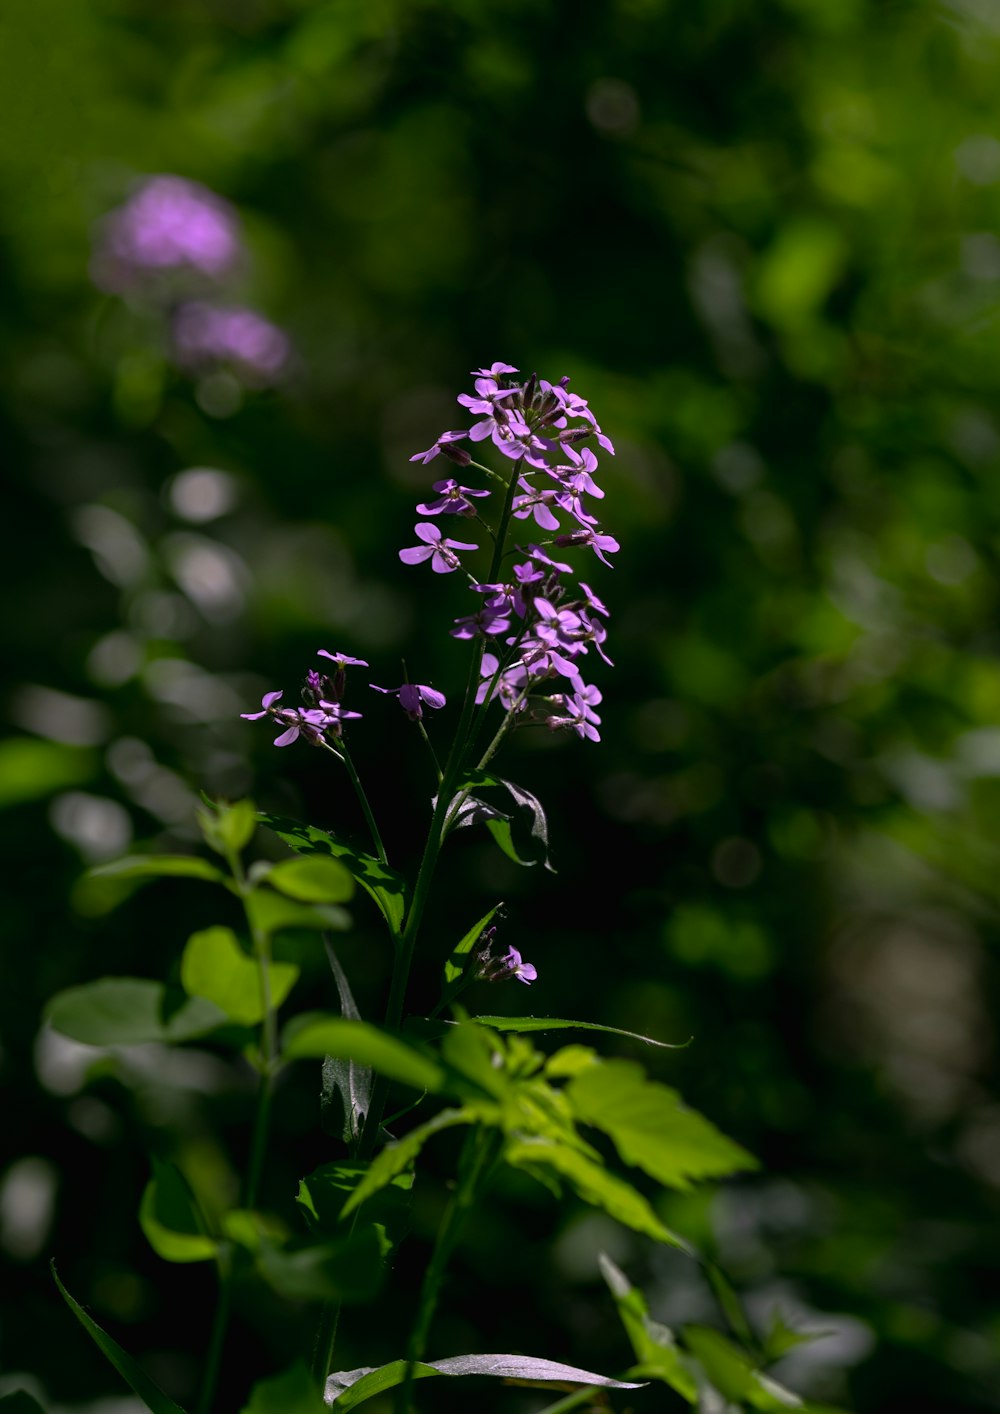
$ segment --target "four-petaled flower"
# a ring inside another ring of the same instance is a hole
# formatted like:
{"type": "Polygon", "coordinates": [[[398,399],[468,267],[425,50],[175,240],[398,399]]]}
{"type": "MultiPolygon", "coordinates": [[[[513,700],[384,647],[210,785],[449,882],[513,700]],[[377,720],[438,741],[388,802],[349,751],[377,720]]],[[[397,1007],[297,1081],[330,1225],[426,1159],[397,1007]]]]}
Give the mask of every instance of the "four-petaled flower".
{"type": "Polygon", "coordinates": [[[520,952],[511,946],[506,955],[498,960],[504,971],[500,976],[513,977],[522,982],[528,984],[537,979],[537,970],[533,964],[523,962],[520,952]]]}
{"type": "Polygon", "coordinates": [[[395,689],[381,687],[375,684],[368,684],[374,691],[389,695],[396,695],[407,716],[413,721],[421,719],[423,715],[422,704],[435,709],[441,709],[447,702],[444,694],[426,685],[406,683],[395,689]]]}
{"type": "Polygon", "coordinates": [[[456,550],[473,551],[478,549],[477,545],[444,538],[440,528],[435,523],[421,522],[415,525],[415,533],[419,539],[425,542],[423,545],[399,550],[399,559],[408,564],[416,564],[430,558],[432,570],[440,574],[451,572],[461,567],[456,550]]]}

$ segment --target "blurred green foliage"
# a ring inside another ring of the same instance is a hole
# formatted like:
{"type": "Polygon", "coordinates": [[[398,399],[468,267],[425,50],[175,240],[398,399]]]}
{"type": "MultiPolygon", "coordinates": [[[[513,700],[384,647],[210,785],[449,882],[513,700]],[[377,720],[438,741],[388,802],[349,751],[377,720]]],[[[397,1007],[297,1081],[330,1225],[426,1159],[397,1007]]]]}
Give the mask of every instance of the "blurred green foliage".
{"type": "MultiPolygon", "coordinates": [[[[247,1114],[242,1078],[210,1051],[79,1053],[38,1032],[47,995],[105,973],[177,978],[184,938],[209,924],[198,883],[163,881],[110,915],[123,881],[79,881],[82,866],[122,853],[133,837],[189,848],[199,787],[363,836],[347,786],[305,747],[275,753],[261,727],[238,720],[269,687],[292,688],[320,646],[367,657],[374,681],[398,681],[398,665],[457,695],[465,657],[447,633],[456,591],[397,563],[428,476],[406,460],[452,422],[468,369],[497,358],[573,380],[619,448],[605,472],[607,523],[624,545],[614,573],[593,576],[613,612],[601,747],[522,735],[503,768],[546,802],[558,877],[517,870],[480,839],[457,840],[425,988],[429,1005],[453,942],[496,896],[541,976],[532,993],[502,1003],[695,1043],[652,1060],[653,1071],[763,1160],[763,1172],[713,1193],[677,1196],[661,1216],[722,1262],[763,1331],[777,1307],[791,1327],[835,1332],[791,1351],[778,1373],[795,1389],[879,1413],[999,1410],[997,995],[1000,792],[1000,427],[994,386],[1000,337],[1000,24],[978,0],[903,5],[861,0],[594,0],[485,6],[464,0],[38,0],[0,14],[0,253],[5,492],[6,741],[0,745],[0,842],[7,867],[4,1072],[23,1102],[8,1110],[0,1194],[5,1272],[0,1362],[67,1406],[113,1391],[113,1378],[57,1305],[44,1257],[181,1402],[196,1382],[194,1310],[213,1299],[209,1273],[161,1267],[132,1219],[155,1153],[203,1193],[231,1191],[247,1114]],[[238,205],[253,255],[240,292],[293,335],[299,363],[291,384],[268,394],[174,372],[142,308],[98,292],[87,277],[93,226],[138,176],[161,171],[200,180],[238,205]]],[[[515,1184],[463,1246],[433,1352],[519,1348],[613,1370],[630,1359],[596,1266],[601,1247],[636,1278],[657,1321],[718,1322],[709,1287],[681,1254],[659,1253],[515,1184]]],[[[371,700],[353,738],[394,858],[405,861],[431,785],[394,704],[371,700]]],[[[282,1093],[271,1204],[292,1222],[297,1178],[332,1155],[317,1126],[319,1084],[303,1076],[282,1093]]],[[[227,1373],[229,1408],[302,1337],[293,1318],[257,1295],[238,1311],[250,1355],[227,1373]]],[[[378,1015],[387,971],[376,920],[360,909],[342,955],[366,1014],[378,1015]]],[[[400,1353],[403,1303],[381,1332],[345,1321],[340,1364],[378,1364],[400,1353]]],[[[396,1275],[412,1291],[439,1208],[427,1190],[396,1275]]],[[[325,961],[291,935],[284,957],[326,1005],[325,961]]]]}

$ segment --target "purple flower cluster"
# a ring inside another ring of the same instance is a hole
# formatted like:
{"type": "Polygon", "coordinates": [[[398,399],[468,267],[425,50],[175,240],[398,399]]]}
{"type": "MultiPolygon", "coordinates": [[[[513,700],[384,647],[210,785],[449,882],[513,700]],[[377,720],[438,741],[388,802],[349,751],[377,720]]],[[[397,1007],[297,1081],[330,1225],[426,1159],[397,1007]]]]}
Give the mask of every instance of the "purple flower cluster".
{"type": "Polygon", "coordinates": [[[246,720],[270,719],[283,728],[274,741],[274,746],[283,747],[291,744],[300,738],[311,746],[328,746],[342,737],[344,721],[361,718],[362,713],[345,709],[342,701],[346,686],[346,667],[351,666],[368,667],[367,662],[342,654],[319,650],[318,654],[332,661],[337,667],[332,675],[309,669],[301,695],[305,705],[300,708],[279,706],[283,694],[282,690],[267,692],[262,699],[261,712],[239,714],[246,720]]]}
{"type": "Polygon", "coordinates": [[[511,945],[506,953],[500,956],[494,956],[492,950],[497,930],[494,926],[485,930],[480,941],[480,947],[476,954],[477,974],[480,979],[495,982],[516,979],[527,985],[537,979],[537,970],[533,964],[524,962],[521,953],[511,945]]]}
{"type": "Polygon", "coordinates": [[[250,308],[211,301],[204,297],[248,262],[237,215],[229,204],[206,187],[176,175],[156,175],[141,183],[123,205],[109,213],[98,227],[91,272],[96,285],[112,294],[138,296],[168,313],[172,354],[181,368],[200,372],[222,366],[233,367],[259,388],[279,382],[291,362],[291,347],[286,334],[250,308]]]}
{"type": "MultiPolygon", "coordinates": [[[[475,393],[459,395],[458,402],[477,419],[468,430],[449,430],[411,460],[428,464],[440,454],[463,468],[479,466],[461,442],[489,442],[516,465],[511,515],[556,548],[589,547],[604,566],[619,547],[616,538],[602,530],[589,505],[605,496],[595,479],[599,459],[587,441],[614,455],[614,449],[584,399],[569,391],[567,376],[554,385],[533,375],[522,384],[513,365],[499,362],[473,372],[475,393]]],[[[529,543],[505,582],[472,583],[472,590],[483,597],[479,609],[456,620],[451,632],[456,638],[485,640],[478,700],[498,698],[507,711],[523,712],[555,729],[567,727],[586,739],[599,740],[598,689],[583,682],[581,662],[591,648],[610,665],[605,649],[607,608],[586,584],[569,585],[570,565],[552,558],[540,544],[529,543]],[[539,690],[561,681],[563,689],[544,696],[539,690]]],[[[464,567],[458,553],[476,551],[477,545],[446,538],[437,524],[425,520],[414,527],[421,545],[400,550],[400,560],[411,565],[430,559],[432,570],[442,575],[464,567]]],[[[474,501],[491,493],[447,478],[433,483],[437,496],[417,505],[418,514],[479,516],[474,501]]]]}

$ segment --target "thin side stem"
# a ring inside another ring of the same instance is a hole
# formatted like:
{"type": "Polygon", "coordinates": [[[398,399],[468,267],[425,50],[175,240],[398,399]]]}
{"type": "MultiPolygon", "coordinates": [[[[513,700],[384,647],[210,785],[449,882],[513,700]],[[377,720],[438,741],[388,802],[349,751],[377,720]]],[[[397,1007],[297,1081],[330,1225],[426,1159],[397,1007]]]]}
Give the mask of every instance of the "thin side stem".
{"type": "Polygon", "coordinates": [[[362,783],[345,742],[341,739],[339,749],[328,748],[341,759],[346,769],[359,802],[371,835],[379,860],[384,864],[388,863],[386,851],[372,810],[362,783]]]}

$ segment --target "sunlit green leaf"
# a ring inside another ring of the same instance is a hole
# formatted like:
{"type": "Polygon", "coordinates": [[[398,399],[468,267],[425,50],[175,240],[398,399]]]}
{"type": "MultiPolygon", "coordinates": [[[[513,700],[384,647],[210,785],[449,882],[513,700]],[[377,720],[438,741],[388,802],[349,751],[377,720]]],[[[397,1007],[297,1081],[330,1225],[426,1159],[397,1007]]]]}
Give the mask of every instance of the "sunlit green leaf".
{"type": "Polygon", "coordinates": [[[103,978],[96,981],[59,992],[49,1001],[44,1017],[54,1029],[74,1040],[95,1045],[119,1045],[149,1042],[179,1042],[206,1035],[224,1025],[228,1018],[223,1010],[202,997],[185,997],[181,991],[150,980],[129,978],[103,978]]]}
{"type": "Polygon", "coordinates": [[[213,865],[197,856],[179,855],[132,855],[96,867],[90,871],[92,877],[148,879],[160,877],[187,877],[215,883],[226,883],[226,876],[213,865]]]}
{"type": "Polygon", "coordinates": [[[231,804],[220,801],[212,802],[196,811],[204,839],[209,846],[224,856],[240,854],[252,838],[258,824],[256,807],[250,799],[243,799],[231,804]]]}
{"type": "Polygon", "coordinates": [[[252,927],[269,936],[285,930],[322,931],[344,931],[351,926],[350,914],[338,904],[309,904],[292,899],[263,886],[253,889],[244,900],[252,927]]]}
{"type": "Polygon", "coordinates": [[[447,997],[449,988],[463,976],[468,955],[492,920],[502,905],[497,904],[472,926],[455,947],[444,965],[445,996],[447,997]]]}
{"type": "MultiPolygon", "coordinates": [[[[215,926],[196,933],[189,938],[181,958],[181,982],[191,997],[205,997],[239,1025],[252,1026],[263,1020],[265,1009],[261,988],[260,965],[244,952],[232,930],[222,926],[215,926]]],[[[289,963],[271,962],[268,967],[271,1005],[276,1010],[287,997],[299,974],[299,967],[289,963]]]]}
{"type": "Polygon", "coordinates": [[[283,1374],[256,1382],[252,1390],[249,1402],[244,1407],[240,1414],[327,1414],[327,1407],[306,1365],[300,1361],[283,1374]]]}
{"type": "Polygon", "coordinates": [[[740,1169],[756,1168],[756,1161],[742,1148],[724,1136],[703,1116],[684,1107],[676,1091],[647,1079],[640,1065],[626,1060],[608,1060],[584,1068],[570,1080],[565,1092],[579,1120],[601,1129],[610,1136],[624,1162],[638,1166],[662,1184],[681,1189],[688,1188],[693,1180],[718,1177],[740,1169]]]}
{"type": "Polygon", "coordinates": [[[643,1294],[629,1282],[627,1276],[602,1252],[598,1261],[634,1351],[637,1366],[645,1377],[660,1379],[692,1404],[698,1403],[698,1382],[688,1366],[669,1328],[652,1320],[643,1294]]]}
{"type": "Polygon", "coordinates": [[[530,1173],[545,1169],[569,1183],[584,1201],[602,1209],[619,1222],[660,1242],[685,1248],[686,1244],[660,1221],[645,1197],[624,1180],[609,1171],[601,1164],[567,1145],[540,1138],[509,1141],[503,1153],[507,1162],[530,1173]]]}
{"type": "Polygon", "coordinates": [[[349,900],[354,894],[354,881],[348,869],[336,859],[317,855],[284,861],[274,866],[267,875],[267,883],[285,895],[301,902],[335,904],[349,900]]]}
{"type": "Polygon", "coordinates": [[[685,1049],[690,1042],[670,1043],[609,1025],[558,1018],[529,1016],[525,1017],[485,1015],[478,1015],[475,1020],[498,1031],[507,1032],[542,1032],[566,1029],[589,1030],[622,1036],[655,1047],[669,1049],[685,1049]]]}
{"type": "MultiPolygon", "coordinates": [[[[575,1367],[538,1357],[502,1354],[475,1354],[414,1363],[411,1378],[422,1379],[437,1375],[450,1377],[483,1376],[498,1378],[513,1383],[536,1383],[577,1384],[584,1387],[611,1388],[639,1388],[640,1384],[617,1380],[575,1367]]],[[[326,1395],[345,1412],[370,1398],[402,1383],[406,1377],[407,1362],[400,1360],[376,1369],[366,1368],[332,1374],[327,1381],[326,1395]]]]}
{"type": "Polygon", "coordinates": [[[326,854],[341,860],[358,884],[366,890],[380,909],[395,937],[400,933],[406,906],[406,886],[402,876],[377,859],[317,828],[293,820],[261,813],[258,818],[298,854],[308,856],[326,854]]]}
{"type": "Polygon", "coordinates": [[[183,1410],[165,1395],[145,1373],[135,1360],[89,1316],[82,1306],[78,1304],[62,1284],[53,1262],[51,1266],[53,1277],[62,1296],[79,1321],[114,1368],[153,1414],[184,1414],[183,1410]]]}
{"type": "Polygon", "coordinates": [[[316,1011],[297,1017],[285,1029],[282,1041],[282,1053],[285,1059],[336,1057],[360,1062],[392,1079],[421,1090],[436,1092],[443,1082],[444,1070],[434,1059],[373,1025],[316,1011]]]}
{"type": "Polygon", "coordinates": [[[176,1263],[198,1262],[213,1259],[218,1251],[218,1243],[205,1233],[196,1202],[186,1181],[176,1167],[153,1159],[153,1174],[144,1191],[139,1210],[139,1221],[145,1236],[156,1253],[165,1260],[176,1263]]]}
{"type": "MultiPolygon", "coordinates": [[[[367,1163],[342,1160],[321,1166],[300,1182],[297,1200],[306,1216],[311,1230],[323,1236],[329,1236],[340,1232],[345,1204],[365,1179],[369,1168],[367,1163]]],[[[413,1173],[406,1171],[399,1173],[366,1202],[363,1219],[374,1230],[383,1258],[401,1241],[409,1229],[413,1173]]]]}
{"type": "Polygon", "coordinates": [[[425,1143],[443,1129],[489,1120],[498,1121],[500,1112],[496,1107],[490,1108],[465,1106],[460,1109],[448,1109],[440,1112],[429,1121],[413,1130],[402,1139],[386,1146],[371,1163],[360,1182],[343,1206],[342,1216],[346,1216],[408,1169],[425,1143]]]}
{"type": "Polygon", "coordinates": [[[504,853],[516,863],[529,866],[542,862],[550,872],[554,872],[548,854],[548,825],[543,806],[532,793],[495,773],[477,770],[465,773],[458,783],[457,798],[464,792],[476,791],[476,796],[466,794],[452,821],[452,829],[481,822],[485,824],[504,853]],[[519,832],[527,811],[527,840],[524,848],[518,847],[513,832],[515,821],[505,813],[476,798],[481,790],[495,788],[505,791],[520,812],[517,817],[519,832]]]}

